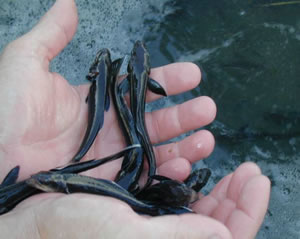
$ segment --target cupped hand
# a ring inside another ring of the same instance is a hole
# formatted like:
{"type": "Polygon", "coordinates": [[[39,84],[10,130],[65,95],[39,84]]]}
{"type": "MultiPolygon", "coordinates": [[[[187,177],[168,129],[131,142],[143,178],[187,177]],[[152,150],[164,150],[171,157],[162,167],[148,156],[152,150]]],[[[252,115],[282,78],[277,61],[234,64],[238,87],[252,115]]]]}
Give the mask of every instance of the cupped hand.
{"type": "MultiPolygon", "coordinates": [[[[20,165],[20,180],[42,170],[47,170],[68,163],[76,152],[84,135],[87,123],[87,106],[85,102],[89,85],[71,86],[61,75],[49,71],[49,63],[67,44],[73,38],[77,25],[77,14],[74,0],[58,0],[55,4],[36,26],[28,33],[7,46],[0,57],[0,97],[2,104],[0,111],[0,179],[2,179],[13,166],[20,165]]],[[[176,238],[213,238],[217,236],[221,238],[253,238],[260,226],[268,204],[270,187],[268,179],[262,175],[258,167],[253,164],[244,164],[232,174],[224,178],[209,195],[193,205],[194,210],[200,214],[149,218],[137,215],[124,203],[112,198],[79,194],[65,196],[60,194],[41,194],[24,201],[11,212],[0,217],[0,226],[2,235],[6,235],[10,238],[75,238],[141,238],[176,238]]],[[[216,106],[209,97],[199,97],[183,104],[146,114],[146,123],[152,143],[159,143],[210,123],[215,118],[216,106]]],[[[178,180],[184,180],[190,172],[192,163],[209,155],[214,148],[214,139],[210,132],[202,130],[177,143],[155,147],[158,169],[158,173],[178,180]]],[[[190,63],[178,63],[152,69],[151,77],[160,82],[169,95],[181,93],[197,86],[200,81],[200,72],[197,66],[190,63]]],[[[113,108],[105,114],[104,125],[84,160],[104,157],[122,149],[125,145],[113,108]]],[[[87,172],[90,176],[113,179],[120,167],[121,161],[116,161],[87,172]]],[[[155,100],[159,97],[149,92],[147,102],[155,100]]]]}

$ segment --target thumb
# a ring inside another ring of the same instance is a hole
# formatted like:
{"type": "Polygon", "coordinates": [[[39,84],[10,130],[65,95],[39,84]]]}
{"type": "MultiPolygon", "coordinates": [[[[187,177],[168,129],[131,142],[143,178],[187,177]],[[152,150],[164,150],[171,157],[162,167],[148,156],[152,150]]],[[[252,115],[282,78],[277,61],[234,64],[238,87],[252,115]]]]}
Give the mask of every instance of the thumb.
{"type": "Polygon", "coordinates": [[[20,39],[23,45],[25,44],[26,48],[22,48],[27,52],[33,52],[33,54],[48,65],[49,63],[71,40],[76,31],[78,20],[77,12],[76,7],[74,0],[57,0],[50,10],[45,14],[37,25],[29,32],[22,37],[20,39]]]}

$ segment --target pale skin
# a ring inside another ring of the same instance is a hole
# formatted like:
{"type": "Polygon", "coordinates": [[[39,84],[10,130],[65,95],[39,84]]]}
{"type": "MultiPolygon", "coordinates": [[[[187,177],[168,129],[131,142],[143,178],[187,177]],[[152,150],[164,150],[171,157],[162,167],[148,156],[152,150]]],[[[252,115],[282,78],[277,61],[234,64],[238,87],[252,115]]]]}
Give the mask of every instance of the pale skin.
{"type": "MultiPolygon", "coordinates": [[[[87,107],[85,100],[89,85],[73,87],[60,75],[49,71],[49,63],[67,44],[75,33],[78,19],[74,0],[58,0],[55,4],[34,28],[30,32],[11,43],[4,50],[0,58],[0,97],[2,104],[0,111],[0,181],[13,166],[21,165],[20,179],[24,179],[36,172],[67,164],[76,152],[84,134],[87,121],[87,107]]],[[[192,205],[196,213],[177,216],[147,217],[138,215],[126,204],[115,199],[100,196],[81,194],[66,195],[62,194],[43,194],[35,196],[21,203],[11,212],[0,216],[0,229],[2,238],[29,238],[33,239],[48,238],[172,238],[230,238],[243,239],[254,238],[261,225],[268,206],[270,190],[270,181],[254,163],[244,163],[232,173],[224,177],[215,187],[211,193],[192,205]]],[[[209,124],[215,118],[216,106],[209,97],[198,97],[183,104],[146,114],[146,122],[150,137],[154,144],[177,136],[187,131],[209,124]]],[[[192,163],[209,155],[214,148],[214,139],[211,133],[204,129],[177,143],[156,147],[155,151],[159,174],[183,181],[190,172],[192,163]]],[[[199,84],[201,75],[198,67],[191,63],[178,63],[152,69],[151,77],[160,82],[170,96],[193,88],[199,84]]],[[[124,142],[113,108],[105,116],[105,124],[92,147],[84,159],[101,158],[119,150],[124,147],[124,142]]],[[[119,169],[121,161],[117,161],[87,172],[90,176],[113,179],[119,169]]],[[[153,101],[159,97],[153,94],[147,94],[147,102],[153,101]]]]}

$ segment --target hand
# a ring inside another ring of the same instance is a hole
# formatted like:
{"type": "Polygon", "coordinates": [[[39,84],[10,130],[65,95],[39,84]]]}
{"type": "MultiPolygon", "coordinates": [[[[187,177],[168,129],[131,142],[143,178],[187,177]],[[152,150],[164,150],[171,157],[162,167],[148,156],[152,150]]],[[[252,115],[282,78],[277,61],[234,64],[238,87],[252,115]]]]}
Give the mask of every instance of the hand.
{"type": "MultiPolygon", "coordinates": [[[[49,71],[49,63],[66,45],[74,35],[77,24],[76,6],[73,0],[58,0],[33,30],[7,46],[0,58],[0,96],[2,104],[0,111],[1,122],[0,127],[0,174],[2,179],[13,166],[21,165],[20,179],[24,179],[37,172],[63,165],[69,162],[76,152],[81,142],[87,123],[87,107],[85,100],[89,86],[72,86],[60,75],[49,71]]],[[[0,230],[3,237],[10,238],[118,238],[176,238],[186,237],[191,238],[226,238],[254,238],[261,224],[266,211],[269,198],[270,183],[255,164],[248,163],[241,166],[232,174],[225,177],[210,194],[193,205],[193,209],[199,214],[193,214],[177,216],[145,217],[137,215],[124,203],[112,198],[82,194],[65,195],[59,194],[43,194],[35,196],[21,203],[10,213],[0,216],[0,230]]],[[[147,114],[146,121],[150,137],[154,144],[177,136],[187,131],[206,125],[214,119],[216,111],[215,105],[209,97],[200,97],[177,106],[147,114]]],[[[214,138],[208,131],[202,130],[177,143],[156,147],[155,152],[157,157],[158,173],[179,180],[185,179],[190,172],[192,163],[209,155],[214,148],[214,138]]],[[[200,83],[200,70],[192,63],[177,63],[151,70],[151,77],[160,82],[166,90],[168,95],[177,94],[193,88],[200,83]]],[[[105,116],[104,126],[100,132],[85,159],[100,158],[124,148],[124,143],[113,108],[105,116]]],[[[116,161],[87,172],[90,176],[113,179],[120,166],[120,161],[116,161]]],[[[159,97],[149,92],[146,100],[153,101],[159,97]]]]}

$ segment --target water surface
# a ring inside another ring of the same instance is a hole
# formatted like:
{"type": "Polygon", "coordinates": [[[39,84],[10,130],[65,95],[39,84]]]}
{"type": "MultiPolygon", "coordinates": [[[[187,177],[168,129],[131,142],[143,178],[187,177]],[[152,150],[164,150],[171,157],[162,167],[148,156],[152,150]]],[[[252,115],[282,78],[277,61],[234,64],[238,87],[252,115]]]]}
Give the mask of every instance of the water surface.
{"type": "Polygon", "coordinates": [[[263,7],[261,1],[254,2],[246,1],[195,1],[172,1],[175,11],[167,16],[157,32],[148,34],[151,48],[156,54],[152,57],[155,64],[159,65],[179,61],[191,61],[195,63],[201,68],[203,75],[203,80],[199,87],[179,97],[174,97],[169,104],[178,103],[200,95],[208,95],[214,99],[218,108],[218,113],[215,122],[207,128],[213,132],[216,138],[216,147],[213,154],[203,162],[212,169],[215,183],[226,174],[230,172],[243,162],[248,161],[256,162],[262,170],[272,181],[272,190],[270,206],[264,223],[257,238],[300,238],[300,188],[299,184],[300,172],[299,148],[300,144],[300,29],[300,4],[271,7],[263,7]]]}

